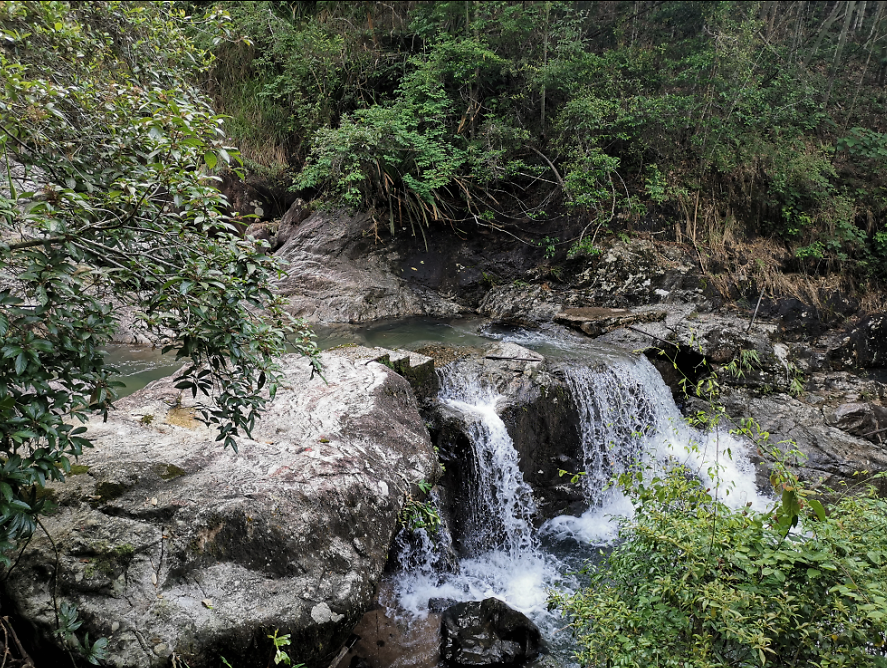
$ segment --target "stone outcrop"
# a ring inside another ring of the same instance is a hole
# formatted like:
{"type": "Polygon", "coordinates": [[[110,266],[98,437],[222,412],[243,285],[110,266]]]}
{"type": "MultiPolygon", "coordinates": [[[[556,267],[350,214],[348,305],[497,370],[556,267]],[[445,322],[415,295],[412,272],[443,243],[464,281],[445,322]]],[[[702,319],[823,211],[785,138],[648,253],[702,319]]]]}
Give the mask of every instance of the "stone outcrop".
{"type": "Polygon", "coordinates": [[[12,577],[5,581],[6,595],[43,644],[56,643],[54,601],[76,605],[90,638],[109,638],[109,662],[120,667],[166,667],[173,653],[193,668],[218,665],[220,655],[238,667],[266,666],[270,652],[269,633],[290,634],[292,659],[325,668],[373,599],[407,493],[421,495],[415,483],[437,479],[438,465],[409,384],[385,365],[336,353],[323,354],[325,382],[311,373],[303,357],[284,358],[284,379],[272,407],[253,430],[253,439],[241,438],[239,452],[223,451],[214,440],[215,434],[195,420],[194,406],[166,378],[121,401],[108,422],[90,421],[87,433],[96,446],[81,457],[66,483],[47,485],[46,494],[59,508],[43,520],[57,548],[41,533],[34,535],[12,577]]]}
{"type": "Polygon", "coordinates": [[[873,443],[828,424],[827,411],[784,394],[757,396],[748,391],[733,391],[725,392],[722,401],[729,414],[754,418],[762,430],[770,433],[768,443],[772,445],[792,440],[807,458],[798,468],[802,477],[814,484],[839,489],[842,484],[855,484],[861,480],[858,473],[864,471],[874,472],[887,471],[887,445],[873,443]]]}
{"type": "Polygon", "coordinates": [[[709,300],[705,292],[703,277],[694,260],[680,248],[666,245],[659,246],[649,241],[635,240],[630,242],[617,241],[590,261],[580,258],[566,262],[564,274],[572,289],[564,304],[568,308],[591,306],[613,308],[622,308],[661,303],[691,303],[707,309],[709,300]]]}
{"type": "Polygon", "coordinates": [[[342,212],[319,211],[301,223],[277,254],[288,263],[286,276],[276,286],[276,291],[285,298],[289,312],[315,322],[344,322],[359,323],[385,318],[399,318],[421,315],[444,317],[461,313],[465,309],[429,290],[422,290],[407,283],[401,275],[407,270],[402,267],[398,276],[393,268],[398,265],[399,257],[391,247],[374,243],[372,222],[367,215],[350,216],[342,212]]]}
{"type": "Polygon", "coordinates": [[[495,597],[482,600],[456,604],[444,611],[441,627],[441,656],[447,665],[459,668],[477,666],[524,666],[546,650],[538,627],[527,617],[495,597]]]}
{"type": "Polygon", "coordinates": [[[623,309],[591,307],[565,309],[554,315],[554,321],[578,330],[591,337],[596,337],[614,330],[633,326],[639,324],[664,320],[667,315],[667,311],[657,308],[623,309]]]}
{"type": "Polygon", "coordinates": [[[841,430],[879,444],[887,443],[887,407],[870,402],[843,403],[837,407],[829,422],[841,430]]]}
{"type": "Polygon", "coordinates": [[[857,326],[851,328],[843,339],[833,348],[828,351],[828,357],[832,367],[836,369],[859,369],[882,368],[887,367],[887,314],[882,313],[865,317],[857,326]]]}
{"type": "Polygon", "coordinates": [[[478,307],[478,312],[497,321],[522,325],[533,325],[550,321],[561,309],[562,296],[555,293],[547,286],[520,284],[510,284],[491,288],[482,299],[478,307]]]}
{"type": "Polygon", "coordinates": [[[253,223],[244,231],[244,236],[267,242],[269,252],[276,252],[295,234],[298,227],[311,213],[311,207],[301,199],[296,199],[282,217],[276,220],[253,223]]]}

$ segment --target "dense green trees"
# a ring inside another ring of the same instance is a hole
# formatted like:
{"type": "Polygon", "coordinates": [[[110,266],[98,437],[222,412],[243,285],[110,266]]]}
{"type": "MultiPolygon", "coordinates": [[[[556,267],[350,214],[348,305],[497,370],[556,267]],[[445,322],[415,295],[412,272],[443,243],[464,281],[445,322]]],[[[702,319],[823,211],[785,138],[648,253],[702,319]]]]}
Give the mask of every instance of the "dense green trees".
{"type": "MultiPolygon", "coordinates": [[[[39,493],[47,480],[61,479],[89,442],[78,422],[93,414],[107,415],[115,396],[112,368],[106,366],[101,346],[111,339],[122,307],[133,308],[145,331],[190,363],[181,374],[181,389],[210,396],[200,415],[208,423],[218,425],[220,442],[236,448],[236,436],[247,433],[275,388],[275,357],[286,350],[286,333],[297,332],[302,352],[313,353],[304,329],[285,314],[268,288],[279,267],[236,236],[224,217],[225,200],[214,186],[213,168],[223,163],[236,168],[237,152],[226,146],[221,120],[193,84],[207,60],[185,37],[185,15],[167,5],[138,3],[0,2],[0,152],[0,556],[2,560],[16,540],[29,534],[45,501],[39,493]]],[[[198,27],[223,38],[221,17],[209,16],[198,27]]]]}
{"type": "Polygon", "coordinates": [[[670,238],[698,243],[771,235],[793,250],[795,269],[821,273],[836,268],[856,276],[883,275],[887,264],[885,94],[887,13],[880,2],[657,2],[451,2],[353,3],[267,2],[229,6],[237,30],[252,41],[219,46],[217,64],[207,82],[225,111],[233,115],[252,164],[288,173],[302,193],[323,199],[338,198],[373,211],[380,225],[428,224],[434,219],[499,225],[566,212],[589,225],[644,227],[652,211],[668,218],[670,238]]]}

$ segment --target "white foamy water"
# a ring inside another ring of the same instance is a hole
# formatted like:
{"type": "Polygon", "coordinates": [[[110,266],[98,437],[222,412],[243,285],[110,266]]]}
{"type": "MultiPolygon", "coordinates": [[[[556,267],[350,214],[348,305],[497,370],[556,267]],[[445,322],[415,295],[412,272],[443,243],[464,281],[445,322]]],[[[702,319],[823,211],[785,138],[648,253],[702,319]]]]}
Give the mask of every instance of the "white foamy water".
{"type": "MultiPolygon", "coordinates": [[[[558,560],[540,550],[532,523],[536,509],[530,486],[524,481],[514,444],[496,408],[501,397],[492,389],[481,385],[478,379],[467,378],[450,369],[441,373],[440,401],[463,415],[472,449],[472,476],[475,484],[470,487],[467,512],[467,530],[462,542],[469,556],[461,558],[456,572],[442,572],[430,564],[440,562],[440,547],[425,537],[412,544],[409,559],[414,562],[423,558],[416,550],[415,544],[428,546],[421,564],[398,576],[395,585],[396,606],[405,612],[420,616],[426,614],[429,600],[436,598],[460,602],[495,597],[539,621],[555,617],[547,611],[547,592],[562,579],[562,566],[558,560]]],[[[444,527],[445,537],[437,539],[444,546],[450,540],[444,527]]]]}
{"type": "MultiPolygon", "coordinates": [[[[475,378],[464,377],[454,365],[442,372],[440,400],[463,416],[473,452],[467,528],[462,541],[464,553],[454,573],[442,568],[442,554],[452,543],[445,529],[433,542],[427,535],[412,539],[406,561],[411,567],[396,576],[393,592],[395,599],[387,602],[393,613],[425,616],[431,598],[458,602],[495,597],[530,616],[548,636],[564,623],[558,615],[547,610],[548,592],[553,588],[573,590],[578,584],[568,572],[595,553],[594,546],[608,545],[618,538],[619,519],[632,516],[632,504],[615,486],[608,486],[614,475],[633,469],[639,462],[648,476],[679,463],[696,472],[719,499],[734,508],[750,502],[757,509],[764,509],[768,502],[756,492],[754,470],[744,454],[746,446],[723,429],[705,434],[686,425],[659,373],[646,358],[607,355],[604,362],[577,363],[565,368],[565,376],[580,415],[583,490],[590,508],[579,517],[561,516],[547,521],[537,533],[531,523],[536,510],[530,486],[524,481],[513,442],[496,410],[500,396],[475,378]]],[[[560,659],[565,660],[571,652],[565,648],[560,659]]]]}
{"type": "Polygon", "coordinates": [[[593,506],[580,516],[562,515],[547,521],[540,529],[540,533],[561,541],[571,539],[579,543],[598,546],[609,545],[618,538],[619,519],[633,516],[634,509],[629,499],[616,489],[603,504],[593,506]]]}
{"type": "Polygon", "coordinates": [[[731,507],[738,508],[750,502],[756,510],[765,510],[768,502],[757,491],[754,468],[746,454],[747,444],[734,437],[724,425],[710,432],[702,432],[689,426],[675,404],[670,391],[653,365],[643,356],[636,358],[612,359],[605,365],[567,367],[565,375],[580,412],[584,471],[583,482],[586,495],[592,507],[612,504],[619,490],[605,488],[612,478],[639,463],[650,468],[648,475],[676,465],[683,465],[700,477],[716,498],[731,507]]]}
{"type": "Polygon", "coordinates": [[[469,379],[451,373],[442,376],[442,386],[439,396],[442,402],[464,415],[473,452],[472,460],[474,484],[470,488],[469,506],[466,510],[469,517],[469,528],[465,538],[468,551],[475,553],[487,548],[501,549],[514,556],[533,550],[535,538],[531,522],[536,510],[530,486],[524,481],[513,441],[496,409],[500,396],[489,388],[485,388],[475,379],[469,379]]]}

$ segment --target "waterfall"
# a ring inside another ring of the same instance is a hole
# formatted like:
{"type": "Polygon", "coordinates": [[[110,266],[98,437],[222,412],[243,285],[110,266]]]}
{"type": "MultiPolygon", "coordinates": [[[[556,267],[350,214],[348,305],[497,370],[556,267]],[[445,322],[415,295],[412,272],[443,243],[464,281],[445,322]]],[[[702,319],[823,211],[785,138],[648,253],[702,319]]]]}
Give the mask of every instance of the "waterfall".
{"type": "Polygon", "coordinates": [[[769,501],[758,493],[753,466],[745,455],[746,446],[722,427],[704,433],[688,425],[675,404],[670,391],[653,365],[644,357],[621,356],[601,364],[571,364],[564,368],[564,375],[579,411],[581,430],[584,474],[582,482],[590,509],[580,517],[562,516],[549,521],[543,527],[544,532],[594,543],[606,543],[615,539],[618,527],[613,518],[630,515],[633,511],[630,503],[617,488],[606,486],[615,476],[640,464],[648,477],[676,465],[683,465],[701,479],[728,506],[737,508],[750,502],[757,510],[764,510],[769,501]]]}
{"type": "Polygon", "coordinates": [[[622,473],[637,462],[643,453],[645,443],[656,422],[656,407],[640,377],[634,371],[634,364],[619,359],[606,366],[594,365],[590,366],[570,365],[564,369],[565,378],[579,412],[584,475],[582,481],[585,495],[591,507],[601,507],[612,498],[612,491],[605,489],[615,474],[622,473]]]}
{"type": "Polygon", "coordinates": [[[469,489],[469,529],[464,540],[469,553],[476,553],[486,548],[503,549],[513,556],[532,550],[535,544],[532,522],[536,509],[530,486],[523,479],[516,450],[504,423],[496,411],[496,404],[501,397],[494,391],[481,385],[478,379],[467,379],[454,367],[440,372],[441,388],[439,395],[441,402],[465,415],[473,457],[472,483],[469,489]]]}
{"type": "Polygon", "coordinates": [[[428,615],[429,599],[468,601],[495,596],[529,615],[539,626],[563,661],[574,651],[568,634],[556,633],[564,622],[546,609],[549,589],[571,589],[579,584],[569,575],[597,554],[592,545],[608,544],[617,538],[618,517],[630,516],[634,508],[616,486],[607,487],[613,476],[639,464],[648,475],[681,463],[694,472],[729,505],[736,507],[749,501],[761,508],[767,503],[756,492],[753,468],[742,455],[746,446],[722,429],[704,433],[687,425],[659,373],[646,358],[583,347],[569,351],[570,361],[561,367],[579,417],[584,492],[589,508],[581,517],[563,516],[551,519],[535,532],[532,521],[536,510],[530,486],[524,481],[514,444],[496,410],[500,395],[457,363],[440,370],[440,402],[461,415],[471,449],[471,466],[467,473],[466,526],[462,538],[462,556],[455,570],[442,568],[441,546],[450,536],[430,537],[423,531],[411,538],[399,537],[399,562],[407,566],[392,582],[391,614],[428,615]]]}
{"type": "Polygon", "coordinates": [[[519,465],[518,454],[496,407],[501,397],[494,389],[482,385],[479,379],[466,377],[457,364],[439,370],[441,385],[439,401],[463,415],[472,451],[466,534],[463,538],[463,555],[456,573],[436,571],[432,564],[439,561],[432,541],[422,537],[400,547],[399,562],[410,561],[418,565],[400,576],[394,586],[398,608],[416,615],[425,614],[429,600],[433,598],[457,601],[478,600],[492,596],[501,598],[517,609],[536,616],[547,615],[547,589],[561,577],[558,563],[540,552],[532,521],[536,508],[530,487],[524,480],[519,465]]]}

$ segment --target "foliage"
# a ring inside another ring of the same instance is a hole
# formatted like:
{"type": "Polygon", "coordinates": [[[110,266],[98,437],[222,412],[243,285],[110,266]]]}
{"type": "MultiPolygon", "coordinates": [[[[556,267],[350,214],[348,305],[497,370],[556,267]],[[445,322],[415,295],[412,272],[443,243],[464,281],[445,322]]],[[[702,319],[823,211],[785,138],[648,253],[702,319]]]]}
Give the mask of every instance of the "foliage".
{"type": "Polygon", "coordinates": [[[774,236],[797,250],[798,269],[809,272],[848,271],[857,276],[883,275],[887,253],[887,187],[885,161],[884,35],[887,13],[879,2],[782,2],[699,2],[612,3],[514,2],[311,3],[307,2],[212,3],[195,5],[195,13],[221,6],[231,11],[235,33],[249,37],[212,46],[218,58],[206,83],[224,109],[235,117],[235,131],[261,162],[289,168],[296,187],[310,198],[335,199],[374,212],[377,223],[393,232],[444,221],[464,232],[471,226],[509,228],[530,243],[538,240],[514,221],[547,220],[560,213],[613,232],[636,224],[651,208],[668,219],[676,241],[723,239],[728,221],[737,220],[746,234],[774,236]]]}
{"type": "Polygon", "coordinates": [[[591,257],[601,254],[601,249],[594,244],[594,240],[590,237],[586,236],[571,245],[568,251],[568,257],[572,258],[583,255],[591,257]]]}
{"type": "MultiPolygon", "coordinates": [[[[437,508],[432,500],[419,501],[408,493],[398,519],[401,525],[412,530],[425,529],[431,534],[436,533],[441,525],[441,518],[437,508]]],[[[416,484],[422,494],[426,495],[430,492],[432,485],[423,479],[416,484]]]]}
{"type": "MultiPolygon", "coordinates": [[[[831,492],[829,509],[794,473],[805,458],[790,441],[769,445],[769,436],[751,419],[733,423],[732,434],[746,436],[771,463],[770,483],[778,500],[769,511],[730,507],[700,481],[699,473],[679,465],[666,471],[640,466],[618,477],[616,483],[634,505],[634,516],[621,520],[618,543],[599,565],[587,568],[588,582],[573,595],[555,595],[551,601],[568,615],[581,648],[578,660],[589,666],[676,666],[702,668],[769,666],[886,666],[887,658],[887,500],[878,498],[873,486],[831,492]]],[[[731,420],[717,400],[720,388],[715,375],[706,375],[694,383],[685,377],[684,390],[708,403],[708,407],[687,419],[694,426],[715,430],[731,420]]],[[[724,368],[737,379],[761,365],[756,351],[747,350],[724,368]]],[[[717,469],[707,473],[721,487],[717,469]]]]}
{"type": "Polygon", "coordinates": [[[107,657],[108,638],[98,638],[94,643],[90,643],[89,634],[85,634],[83,639],[78,638],[76,633],[82,624],[77,607],[64,601],[59,607],[58,614],[58,628],[55,633],[67,646],[72,648],[92,665],[100,665],[107,657]]]}
{"type": "Polygon", "coordinates": [[[601,567],[591,571],[588,585],[575,595],[557,601],[572,618],[582,648],[580,662],[596,666],[881,666],[887,664],[884,650],[887,633],[887,503],[870,491],[861,495],[846,494],[825,513],[817,500],[791,495],[792,485],[782,479],[785,500],[771,513],[731,509],[713,499],[696,478],[679,468],[660,478],[621,481],[635,506],[635,517],[620,528],[620,542],[601,567]],[[787,532],[794,520],[800,520],[801,531],[787,532]]]}
{"type": "Polygon", "coordinates": [[[465,160],[465,153],[445,140],[445,121],[450,112],[450,103],[439,80],[432,75],[434,65],[417,60],[410,63],[416,70],[404,79],[395,101],[389,105],[377,105],[343,118],[338,128],[320,129],[314,138],[314,148],[307,164],[296,180],[296,186],[303,188],[322,187],[354,207],[372,208],[377,201],[387,201],[389,227],[394,235],[395,225],[395,206],[401,225],[405,214],[410,223],[442,219],[439,190],[448,186],[465,160]]]}
{"type": "Polygon", "coordinates": [[[281,664],[295,668],[300,668],[305,664],[293,664],[292,660],[285,648],[291,644],[290,634],[279,635],[279,630],[275,629],[274,634],[266,636],[272,641],[274,652],[273,660],[275,665],[281,664]]]}
{"type": "MultiPolygon", "coordinates": [[[[0,96],[0,147],[4,177],[0,196],[0,555],[34,530],[34,519],[45,503],[38,491],[50,480],[61,480],[90,442],[81,423],[95,413],[106,418],[115,398],[114,369],[106,365],[102,349],[117,328],[122,306],[131,308],[144,331],[189,364],[180,372],[177,387],[210,398],[199,406],[199,418],[219,428],[218,440],[236,450],[236,437],[248,433],[277,387],[276,357],[287,349],[286,334],[297,334],[297,350],[310,356],[315,352],[306,328],[286,315],[268,287],[281,268],[272,259],[256,254],[252,244],[240,240],[224,218],[225,200],[215,187],[214,168],[236,165],[237,153],[225,143],[221,117],[214,114],[193,83],[207,61],[185,36],[186,16],[167,4],[106,2],[76,4],[7,2],[0,6],[2,92],[0,96]]],[[[201,27],[224,37],[222,17],[207,17],[201,27]]]]}

